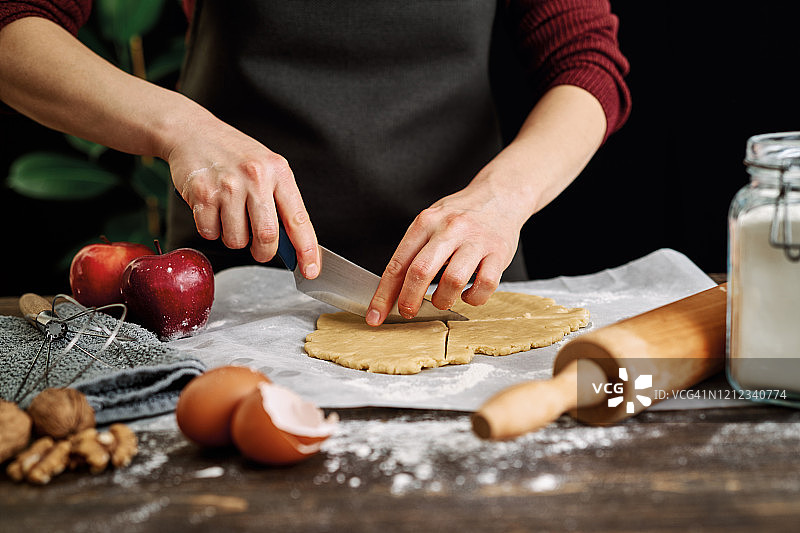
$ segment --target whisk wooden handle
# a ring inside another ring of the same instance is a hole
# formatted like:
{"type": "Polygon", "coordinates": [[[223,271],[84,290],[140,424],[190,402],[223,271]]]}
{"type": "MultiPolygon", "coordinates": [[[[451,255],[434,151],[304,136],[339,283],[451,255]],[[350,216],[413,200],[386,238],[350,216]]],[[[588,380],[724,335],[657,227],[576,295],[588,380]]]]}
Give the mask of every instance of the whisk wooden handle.
{"type": "Polygon", "coordinates": [[[26,318],[30,316],[35,317],[44,311],[51,311],[52,307],[51,302],[36,294],[32,293],[24,293],[19,300],[19,307],[21,312],[26,318]]]}

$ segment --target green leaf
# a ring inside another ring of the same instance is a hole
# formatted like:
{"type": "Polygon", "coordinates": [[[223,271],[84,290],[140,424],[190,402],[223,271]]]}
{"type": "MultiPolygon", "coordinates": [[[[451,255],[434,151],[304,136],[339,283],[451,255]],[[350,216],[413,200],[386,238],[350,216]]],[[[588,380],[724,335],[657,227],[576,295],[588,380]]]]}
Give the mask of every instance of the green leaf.
{"type": "Polygon", "coordinates": [[[168,164],[164,161],[160,159],[153,159],[151,163],[147,164],[142,163],[140,158],[138,163],[135,168],[131,177],[131,184],[138,194],[144,198],[152,197],[156,198],[159,206],[166,206],[171,178],[170,170],[168,164]]]}
{"type": "Polygon", "coordinates": [[[164,0],[98,0],[95,4],[103,33],[106,38],[118,44],[126,44],[135,35],[143,35],[148,32],[157,24],[164,4],[164,0]]]}
{"type": "Polygon", "coordinates": [[[121,181],[119,177],[86,160],[55,153],[33,152],[22,156],[12,163],[7,181],[9,187],[22,195],[37,199],[48,200],[78,200],[94,198],[119,185],[121,181]]]}
{"type": "Polygon", "coordinates": [[[129,212],[114,216],[108,219],[103,228],[103,233],[110,241],[120,241],[135,242],[147,245],[152,246],[154,237],[148,232],[148,223],[146,209],[129,212]]]}
{"type": "Polygon", "coordinates": [[[168,49],[147,64],[147,77],[149,81],[155,82],[180,70],[185,56],[185,43],[182,37],[173,39],[168,49]]]}
{"type": "Polygon", "coordinates": [[[65,136],[69,144],[74,148],[89,156],[92,161],[96,161],[102,154],[108,150],[106,146],[82,139],[82,138],[67,134],[65,136]]]}
{"type": "Polygon", "coordinates": [[[132,65],[131,52],[130,47],[128,42],[123,43],[116,43],[116,48],[118,60],[117,61],[117,66],[124,71],[128,73],[132,73],[132,65]]]}

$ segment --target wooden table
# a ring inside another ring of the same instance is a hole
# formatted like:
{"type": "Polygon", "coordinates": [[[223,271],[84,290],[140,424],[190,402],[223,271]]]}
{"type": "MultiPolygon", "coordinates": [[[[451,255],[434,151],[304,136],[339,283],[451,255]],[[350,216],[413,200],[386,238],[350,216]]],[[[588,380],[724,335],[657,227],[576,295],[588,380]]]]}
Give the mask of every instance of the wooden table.
{"type": "MultiPolygon", "coordinates": [[[[480,531],[794,531],[800,523],[800,410],[754,404],[738,408],[680,411],[651,411],[613,427],[589,428],[565,416],[544,430],[509,442],[482,442],[470,433],[469,413],[371,408],[339,410],[342,431],[327,442],[324,452],[294,467],[270,468],[246,462],[233,450],[203,451],[184,440],[170,416],[134,423],[142,449],[129,468],[95,475],[68,471],[43,488],[0,480],[0,532],[69,531],[335,531],[480,531]]],[[[0,299],[0,313],[11,313],[15,299],[0,299]]]]}

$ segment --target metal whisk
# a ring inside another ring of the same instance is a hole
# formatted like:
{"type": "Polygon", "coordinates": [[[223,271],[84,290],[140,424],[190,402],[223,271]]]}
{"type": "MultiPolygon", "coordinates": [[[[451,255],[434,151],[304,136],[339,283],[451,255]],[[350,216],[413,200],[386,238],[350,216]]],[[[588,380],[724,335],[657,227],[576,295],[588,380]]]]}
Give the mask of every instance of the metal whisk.
{"type": "Polygon", "coordinates": [[[26,293],[20,297],[19,306],[24,318],[44,334],[44,338],[14,396],[13,402],[19,401],[33,391],[44,381],[45,387],[49,386],[48,373],[74,348],[90,358],[90,362],[71,379],[71,384],[95,362],[111,368],[119,368],[118,364],[113,364],[99,357],[111,344],[120,347],[120,351],[125,354],[119,342],[135,340],[118,334],[127,314],[127,307],[121,303],[87,308],[68,295],[58,294],[51,301],[32,293],[26,293]],[[95,320],[98,313],[113,309],[121,309],[121,316],[112,329],[99,320],[95,320]],[[106,339],[100,349],[93,354],[77,342],[84,336],[106,339]],[[60,316],[55,305],[61,301],[68,302],[77,307],[78,311],[68,316],[60,316]],[[45,354],[44,370],[38,378],[26,388],[34,369],[43,353],[45,354]],[[67,343],[57,356],[53,356],[53,343],[62,339],[67,343]]]}

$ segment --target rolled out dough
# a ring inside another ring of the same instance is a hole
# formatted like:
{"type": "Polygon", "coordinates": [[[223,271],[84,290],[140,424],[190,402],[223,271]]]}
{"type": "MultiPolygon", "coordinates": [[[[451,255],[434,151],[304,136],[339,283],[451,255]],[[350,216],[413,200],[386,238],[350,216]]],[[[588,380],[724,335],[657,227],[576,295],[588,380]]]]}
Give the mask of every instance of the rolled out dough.
{"type": "Polygon", "coordinates": [[[561,307],[552,299],[519,293],[496,292],[485,305],[474,307],[459,301],[452,310],[467,317],[469,321],[450,321],[447,326],[441,321],[386,324],[376,328],[366,325],[362,317],[343,312],[321,315],[317,322],[317,329],[306,337],[305,350],[309,356],[334,362],[346,367],[380,373],[395,374],[412,374],[425,369],[451,364],[468,364],[475,354],[506,355],[553,344],[571,332],[588,325],[589,313],[586,309],[561,307]]]}

